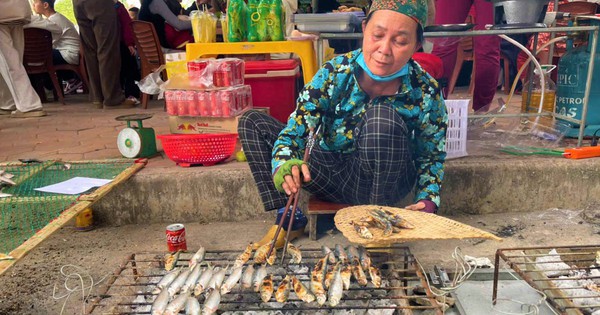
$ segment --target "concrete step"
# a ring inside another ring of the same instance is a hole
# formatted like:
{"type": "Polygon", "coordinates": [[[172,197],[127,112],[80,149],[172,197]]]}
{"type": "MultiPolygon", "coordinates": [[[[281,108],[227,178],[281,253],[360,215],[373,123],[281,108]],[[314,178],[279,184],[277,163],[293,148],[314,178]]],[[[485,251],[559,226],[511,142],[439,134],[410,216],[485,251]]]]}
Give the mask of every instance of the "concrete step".
{"type": "MultiPolygon", "coordinates": [[[[272,220],[274,215],[264,212],[260,198],[247,163],[232,162],[210,167],[195,167],[187,168],[175,167],[170,160],[151,159],[148,166],[126,182],[117,187],[94,206],[94,215],[97,220],[110,225],[149,223],[197,222],[202,223],[230,221],[241,221],[261,219],[272,220]]],[[[575,209],[600,201],[600,159],[570,160],[557,157],[517,157],[506,155],[496,156],[491,155],[460,158],[446,162],[446,175],[443,186],[441,214],[479,214],[534,211],[555,208],[575,209]]],[[[397,206],[407,205],[411,201],[409,196],[397,206]]],[[[305,207],[307,194],[300,204],[305,207]]]]}

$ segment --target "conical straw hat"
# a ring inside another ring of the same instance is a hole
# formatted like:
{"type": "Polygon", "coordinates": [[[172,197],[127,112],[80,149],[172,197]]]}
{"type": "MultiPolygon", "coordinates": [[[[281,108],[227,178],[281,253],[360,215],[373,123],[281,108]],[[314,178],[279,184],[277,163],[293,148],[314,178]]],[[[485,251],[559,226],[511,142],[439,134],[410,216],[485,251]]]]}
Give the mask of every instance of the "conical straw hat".
{"type": "Polygon", "coordinates": [[[383,207],[372,205],[362,205],[343,208],[337,212],[334,219],[336,226],[350,242],[361,244],[381,244],[398,243],[417,240],[433,240],[454,239],[483,238],[501,241],[502,239],[492,234],[465,224],[440,216],[434,214],[417,211],[412,211],[400,208],[387,207],[383,207]],[[384,237],[382,228],[368,226],[368,230],[373,234],[373,239],[367,239],[360,236],[354,228],[352,221],[358,222],[369,216],[369,210],[378,209],[388,210],[400,216],[408,222],[416,227],[413,229],[403,229],[398,233],[393,233],[384,237]]]}

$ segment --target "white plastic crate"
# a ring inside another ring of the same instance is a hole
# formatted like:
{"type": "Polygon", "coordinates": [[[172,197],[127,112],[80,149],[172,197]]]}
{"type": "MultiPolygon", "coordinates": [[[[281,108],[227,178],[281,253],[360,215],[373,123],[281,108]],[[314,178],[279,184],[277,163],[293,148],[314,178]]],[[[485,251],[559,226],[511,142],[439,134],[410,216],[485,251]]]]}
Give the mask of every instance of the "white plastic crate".
{"type": "Polygon", "coordinates": [[[470,100],[446,100],[445,102],[448,114],[448,124],[446,142],[446,152],[447,154],[446,159],[456,158],[466,156],[467,152],[466,148],[467,144],[467,136],[468,112],[470,100]]]}

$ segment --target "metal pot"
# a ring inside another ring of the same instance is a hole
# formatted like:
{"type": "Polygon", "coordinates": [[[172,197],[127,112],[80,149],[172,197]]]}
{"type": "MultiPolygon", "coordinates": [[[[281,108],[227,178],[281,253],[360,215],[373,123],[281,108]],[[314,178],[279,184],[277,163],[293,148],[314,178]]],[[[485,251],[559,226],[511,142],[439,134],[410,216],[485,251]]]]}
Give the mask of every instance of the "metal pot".
{"type": "Polygon", "coordinates": [[[544,27],[542,23],[548,6],[548,0],[487,0],[492,2],[494,6],[495,22],[495,27],[513,26],[516,27],[544,27]]]}

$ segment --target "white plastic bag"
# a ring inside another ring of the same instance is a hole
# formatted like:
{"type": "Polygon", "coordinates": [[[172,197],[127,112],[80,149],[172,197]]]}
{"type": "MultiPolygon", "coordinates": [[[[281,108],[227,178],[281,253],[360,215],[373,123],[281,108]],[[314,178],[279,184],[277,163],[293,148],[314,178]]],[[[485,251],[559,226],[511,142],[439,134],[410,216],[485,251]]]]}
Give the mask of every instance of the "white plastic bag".
{"type": "Polygon", "coordinates": [[[151,95],[159,95],[158,99],[161,99],[163,95],[165,83],[160,76],[161,72],[165,70],[165,65],[162,65],[156,70],[152,73],[148,75],[138,82],[137,84],[141,92],[151,95]]]}

